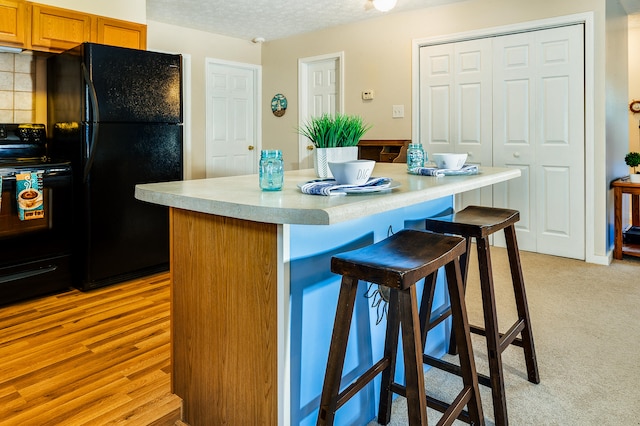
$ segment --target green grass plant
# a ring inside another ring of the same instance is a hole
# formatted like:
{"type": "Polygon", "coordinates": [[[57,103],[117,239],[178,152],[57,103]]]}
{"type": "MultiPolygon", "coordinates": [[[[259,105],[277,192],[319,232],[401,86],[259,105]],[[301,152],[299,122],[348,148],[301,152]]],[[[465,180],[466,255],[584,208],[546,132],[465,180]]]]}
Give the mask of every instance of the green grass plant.
{"type": "Polygon", "coordinates": [[[305,122],[298,129],[298,133],[306,137],[313,143],[316,148],[327,148],[353,146],[357,145],[361,138],[371,127],[371,126],[364,123],[362,117],[339,114],[331,115],[327,114],[316,117],[313,117],[305,122]]]}

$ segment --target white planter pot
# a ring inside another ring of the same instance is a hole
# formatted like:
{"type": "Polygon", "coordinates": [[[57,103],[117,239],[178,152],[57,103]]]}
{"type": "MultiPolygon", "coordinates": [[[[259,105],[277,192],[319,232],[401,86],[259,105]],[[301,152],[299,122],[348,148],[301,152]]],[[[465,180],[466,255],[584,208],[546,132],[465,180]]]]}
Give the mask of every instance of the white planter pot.
{"type": "Polygon", "coordinates": [[[327,162],[338,162],[356,160],[358,156],[358,146],[352,146],[348,147],[326,148],[314,148],[314,167],[317,178],[332,178],[333,176],[328,166],[327,162]]]}
{"type": "Polygon", "coordinates": [[[635,173],[631,173],[633,174],[630,174],[630,182],[635,183],[640,183],[640,174],[635,173]]]}

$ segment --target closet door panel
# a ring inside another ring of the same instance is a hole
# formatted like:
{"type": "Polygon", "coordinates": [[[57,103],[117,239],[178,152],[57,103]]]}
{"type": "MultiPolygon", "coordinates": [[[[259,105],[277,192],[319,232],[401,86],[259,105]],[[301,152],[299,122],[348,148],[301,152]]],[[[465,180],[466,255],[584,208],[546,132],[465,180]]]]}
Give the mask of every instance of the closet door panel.
{"type": "Polygon", "coordinates": [[[535,32],[538,76],[536,131],[537,179],[537,198],[544,207],[539,211],[537,243],[539,252],[581,259],[585,257],[584,141],[584,55],[582,26],[577,25],[535,32]]]}
{"type": "MultiPolygon", "coordinates": [[[[537,251],[536,239],[538,221],[536,216],[538,211],[535,207],[536,181],[532,177],[532,166],[535,162],[535,100],[535,57],[531,56],[536,50],[530,33],[496,37],[493,43],[493,99],[493,165],[499,167],[519,167],[523,173],[518,182],[512,184],[512,191],[506,191],[503,186],[494,186],[494,206],[510,208],[520,211],[521,221],[516,224],[519,249],[537,251]]],[[[495,245],[505,246],[503,235],[498,235],[494,240],[495,245]]]]}
{"type": "Polygon", "coordinates": [[[420,70],[421,74],[420,97],[420,140],[427,154],[434,152],[450,152],[454,150],[452,137],[451,133],[453,129],[452,116],[452,108],[454,80],[453,65],[453,46],[448,44],[420,48],[420,70]]]}
{"type": "MultiPolygon", "coordinates": [[[[421,141],[428,155],[437,152],[455,152],[468,154],[467,164],[490,165],[492,160],[491,119],[491,42],[488,38],[457,43],[421,47],[420,52],[420,73],[421,77],[420,90],[420,131],[421,141]]],[[[492,205],[492,192],[489,188],[459,194],[455,198],[455,207],[459,210],[470,204],[483,205],[492,205]]]]}

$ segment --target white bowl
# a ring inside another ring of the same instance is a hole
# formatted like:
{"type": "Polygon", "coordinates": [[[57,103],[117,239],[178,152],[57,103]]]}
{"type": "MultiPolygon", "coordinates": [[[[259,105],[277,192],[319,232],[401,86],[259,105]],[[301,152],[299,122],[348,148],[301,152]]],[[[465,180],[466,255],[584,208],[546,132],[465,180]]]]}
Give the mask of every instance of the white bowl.
{"type": "Polygon", "coordinates": [[[328,162],[329,168],[334,178],[338,184],[361,185],[367,182],[375,166],[375,161],[371,160],[350,160],[352,161],[340,162],[328,162]]]}
{"type": "Polygon", "coordinates": [[[431,156],[432,160],[436,163],[437,167],[443,169],[459,170],[463,167],[467,158],[467,154],[447,153],[433,153],[431,156]]]}

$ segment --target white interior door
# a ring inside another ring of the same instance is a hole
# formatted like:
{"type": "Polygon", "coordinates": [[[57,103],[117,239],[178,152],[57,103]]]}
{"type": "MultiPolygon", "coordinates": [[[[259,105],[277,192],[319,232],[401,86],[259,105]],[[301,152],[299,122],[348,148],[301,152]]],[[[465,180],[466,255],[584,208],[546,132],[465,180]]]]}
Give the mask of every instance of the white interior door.
{"type": "Polygon", "coordinates": [[[257,108],[259,95],[259,69],[252,65],[208,60],[206,66],[206,89],[207,97],[206,112],[207,116],[206,127],[206,177],[216,177],[256,173],[259,148],[259,108],[257,108]]]}
{"type": "MultiPolygon", "coordinates": [[[[342,54],[337,54],[301,59],[299,63],[300,103],[299,119],[301,124],[310,118],[319,116],[325,113],[334,114],[342,110],[342,54]]],[[[299,142],[299,168],[313,168],[313,146],[308,140],[300,135],[299,142]]]]}
{"type": "MultiPolygon", "coordinates": [[[[487,166],[492,164],[492,145],[491,102],[492,79],[491,68],[491,39],[479,39],[470,41],[430,46],[421,49],[420,54],[421,75],[428,77],[420,89],[421,117],[421,141],[428,155],[438,152],[468,153],[467,163],[487,166]]],[[[492,191],[489,187],[478,190],[470,191],[457,195],[455,203],[457,210],[470,205],[492,205],[492,191]]]]}

